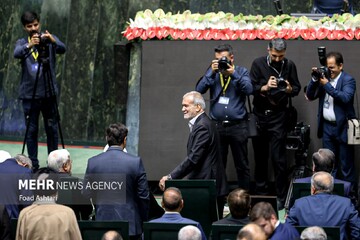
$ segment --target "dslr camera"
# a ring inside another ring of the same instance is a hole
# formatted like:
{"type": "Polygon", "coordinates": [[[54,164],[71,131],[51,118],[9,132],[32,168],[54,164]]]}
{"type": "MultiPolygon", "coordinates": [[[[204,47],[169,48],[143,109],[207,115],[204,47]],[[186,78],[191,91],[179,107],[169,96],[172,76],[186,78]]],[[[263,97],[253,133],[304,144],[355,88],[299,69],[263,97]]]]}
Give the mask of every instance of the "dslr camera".
{"type": "Polygon", "coordinates": [[[314,80],[317,81],[321,78],[325,78],[330,79],[331,73],[329,69],[327,67],[326,49],[324,46],[320,46],[319,48],[318,46],[318,55],[320,63],[322,66],[315,69],[317,70],[313,70],[311,75],[314,80]]]}
{"type": "Polygon", "coordinates": [[[278,78],[276,78],[277,86],[277,88],[281,91],[285,91],[287,86],[287,84],[284,78],[280,77],[278,78]]]}
{"type": "Polygon", "coordinates": [[[228,65],[231,65],[231,61],[227,59],[228,58],[224,56],[222,57],[218,60],[218,68],[220,72],[222,72],[226,71],[229,67],[228,65]]]}
{"type": "Polygon", "coordinates": [[[49,57],[49,48],[50,40],[47,38],[42,36],[42,34],[38,32],[34,31],[33,31],[31,35],[31,37],[36,34],[38,35],[39,39],[40,40],[38,45],[35,45],[35,47],[38,52],[38,58],[41,59],[41,60],[49,57]]]}

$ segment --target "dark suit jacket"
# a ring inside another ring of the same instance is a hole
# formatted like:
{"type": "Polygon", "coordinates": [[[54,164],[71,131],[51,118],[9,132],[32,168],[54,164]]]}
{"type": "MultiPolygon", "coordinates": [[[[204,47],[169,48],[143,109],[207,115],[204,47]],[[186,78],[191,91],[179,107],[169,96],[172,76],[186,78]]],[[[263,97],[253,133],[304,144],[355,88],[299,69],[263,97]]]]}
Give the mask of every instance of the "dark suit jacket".
{"type": "Polygon", "coordinates": [[[166,223],[184,223],[197,225],[195,226],[198,227],[201,232],[202,236],[202,240],[206,240],[207,239],[205,233],[204,233],[200,223],[190,219],[182,217],[179,213],[172,213],[166,212],[162,217],[155,219],[154,219],[149,222],[166,223]]]}
{"type": "Polygon", "coordinates": [[[309,100],[319,99],[318,116],[318,130],[317,134],[320,139],[323,135],[323,106],[326,93],[327,91],[334,99],[334,110],[336,118],[337,128],[337,132],[340,140],[347,143],[347,120],[350,119],[355,118],[355,113],[353,105],[354,95],[356,88],[356,83],[354,78],[348,74],[343,71],[337,83],[336,88],[332,87],[332,86],[329,82],[323,86],[319,84],[319,81],[315,82],[311,80],[308,85],[306,94],[309,100]]]}
{"type": "Polygon", "coordinates": [[[341,240],[347,239],[347,233],[351,236],[350,239],[360,239],[360,220],[357,211],[349,198],[339,196],[325,193],[317,194],[301,198],[295,201],[294,206],[290,210],[286,222],[292,225],[307,226],[340,226],[341,240]]]}
{"type": "Polygon", "coordinates": [[[142,222],[147,220],[147,216],[149,209],[149,190],[146,175],[141,158],[133,156],[122,151],[120,146],[111,146],[107,151],[89,159],[88,162],[83,185],[83,194],[87,197],[92,197],[96,206],[96,220],[120,220],[129,221],[129,236],[138,235],[142,233],[142,222]],[[91,189],[87,186],[92,186],[96,187],[96,184],[103,182],[124,182],[121,190],[116,190],[100,191],[93,188],[91,189]]]}
{"type": "Polygon", "coordinates": [[[228,193],[227,189],[226,176],[220,154],[219,141],[218,132],[212,122],[204,112],[196,120],[188,139],[187,148],[187,155],[183,162],[176,167],[170,174],[173,179],[179,179],[188,175],[188,179],[216,179],[217,190],[218,196],[223,196],[228,193]]]}
{"type": "MultiPolygon", "coordinates": [[[[337,179],[334,179],[334,183],[342,183],[344,186],[344,195],[345,197],[349,197],[350,196],[351,184],[350,182],[345,181],[337,179]]],[[[295,179],[295,182],[302,183],[311,183],[311,177],[305,177],[307,178],[303,178],[295,179]]]]}
{"type": "Polygon", "coordinates": [[[226,217],[215,222],[212,223],[215,224],[223,224],[240,225],[244,226],[249,223],[250,223],[250,221],[249,217],[247,217],[240,219],[236,219],[231,216],[227,217],[226,217]]]}
{"type": "Polygon", "coordinates": [[[10,158],[0,164],[0,203],[6,206],[7,211],[10,218],[18,218],[20,210],[29,205],[33,202],[30,198],[34,197],[33,193],[24,186],[19,189],[19,179],[24,180],[31,179],[31,175],[32,171],[26,167],[20,166],[14,158],[10,158]],[[28,199],[23,198],[19,199],[20,195],[24,196],[29,197],[28,199]]]}

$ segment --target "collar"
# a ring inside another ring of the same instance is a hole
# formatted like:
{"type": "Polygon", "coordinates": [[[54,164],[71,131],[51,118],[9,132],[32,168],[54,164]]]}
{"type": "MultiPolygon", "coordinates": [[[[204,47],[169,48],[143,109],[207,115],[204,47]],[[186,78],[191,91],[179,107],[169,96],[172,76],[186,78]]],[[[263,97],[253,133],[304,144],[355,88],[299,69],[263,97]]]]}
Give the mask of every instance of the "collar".
{"type": "Polygon", "coordinates": [[[175,212],[165,211],[165,214],[175,214],[180,215],[180,213],[179,212],[175,212]]]}
{"type": "Polygon", "coordinates": [[[280,225],[280,221],[278,220],[275,225],[275,229],[280,225]]]}
{"type": "Polygon", "coordinates": [[[189,121],[189,125],[194,126],[195,123],[197,119],[200,115],[204,113],[204,111],[200,113],[189,121]]]}
{"type": "Polygon", "coordinates": [[[342,70],[337,77],[333,79],[330,79],[331,84],[332,83],[336,83],[341,76],[342,74],[342,70]]]}

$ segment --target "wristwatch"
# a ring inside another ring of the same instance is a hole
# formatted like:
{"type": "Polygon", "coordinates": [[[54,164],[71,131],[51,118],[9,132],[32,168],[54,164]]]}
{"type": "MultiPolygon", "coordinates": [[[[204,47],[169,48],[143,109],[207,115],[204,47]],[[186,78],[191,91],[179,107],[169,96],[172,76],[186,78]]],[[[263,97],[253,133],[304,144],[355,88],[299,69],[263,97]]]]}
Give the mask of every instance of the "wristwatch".
{"type": "Polygon", "coordinates": [[[171,174],[168,174],[167,177],[168,180],[172,180],[171,174]]]}

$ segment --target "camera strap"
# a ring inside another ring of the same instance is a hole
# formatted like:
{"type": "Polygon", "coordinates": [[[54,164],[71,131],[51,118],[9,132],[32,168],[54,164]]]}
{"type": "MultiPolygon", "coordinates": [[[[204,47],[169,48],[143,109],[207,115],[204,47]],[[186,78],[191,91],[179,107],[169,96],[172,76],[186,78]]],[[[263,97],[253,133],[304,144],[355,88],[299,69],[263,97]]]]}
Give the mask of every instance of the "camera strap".
{"type": "Polygon", "coordinates": [[[275,71],[278,75],[278,77],[282,77],[282,74],[284,66],[284,60],[282,60],[282,63],[280,72],[274,67],[271,65],[271,59],[269,55],[267,57],[267,63],[269,67],[275,71]]]}
{"type": "MultiPolygon", "coordinates": [[[[33,48],[31,52],[33,53],[31,53],[35,61],[37,61],[37,60],[39,53],[36,51],[34,51],[33,48]]],[[[29,35],[28,40],[29,44],[31,40],[30,36],[29,35]]]]}
{"type": "Polygon", "coordinates": [[[229,75],[228,78],[227,77],[226,82],[224,82],[224,78],[223,74],[220,73],[219,76],[220,74],[220,81],[222,89],[222,93],[224,96],[229,85],[231,78],[229,75]]]}

